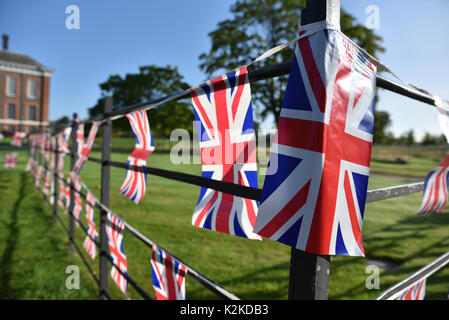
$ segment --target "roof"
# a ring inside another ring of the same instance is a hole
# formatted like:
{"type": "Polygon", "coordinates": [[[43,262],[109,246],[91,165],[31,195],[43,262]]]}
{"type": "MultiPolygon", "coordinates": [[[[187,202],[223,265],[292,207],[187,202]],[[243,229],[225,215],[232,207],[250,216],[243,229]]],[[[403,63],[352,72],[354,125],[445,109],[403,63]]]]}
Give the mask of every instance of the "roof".
{"type": "Polygon", "coordinates": [[[25,54],[18,53],[12,52],[8,50],[0,50],[0,66],[6,66],[15,68],[24,69],[31,71],[43,72],[44,73],[50,74],[54,71],[47,67],[46,67],[29,56],[25,54]]]}

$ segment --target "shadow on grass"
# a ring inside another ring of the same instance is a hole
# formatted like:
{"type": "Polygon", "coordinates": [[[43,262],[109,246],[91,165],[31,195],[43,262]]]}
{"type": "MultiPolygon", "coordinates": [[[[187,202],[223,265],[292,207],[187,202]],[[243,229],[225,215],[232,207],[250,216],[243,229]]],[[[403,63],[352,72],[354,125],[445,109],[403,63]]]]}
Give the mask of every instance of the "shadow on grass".
{"type": "Polygon", "coordinates": [[[11,220],[7,227],[9,232],[5,249],[0,259],[0,269],[2,273],[2,281],[0,281],[0,299],[15,299],[14,293],[10,289],[10,283],[13,270],[12,265],[12,258],[17,242],[19,235],[19,227],[17,226],[18,216],[18,212],[22,201],[25,195],[26,178],[26,174],[24,171],[21,175],[20,184],[20,188],[18,193],[18,197],[11,210],[10,215],[11,220]]]}
{"type": "MultiPolygon", "coordinates": [[[[390,272],[382,272],[381,275],[396,275],[400,280],[388,280],[382,281],[382,290],[376,291],[376,296],[385,290],[413,274],[425,265],[418,267],[412,266],[403,266],[414,259],[421,258],[428,258],[433,260],[448,251],[449,243],[449,236],[444,237],[431,242],[428,246],[418,248],[415,250],[408,250],[404,256],[400,258],[392,259],[390,251],[399,241],[407,241],[412,239],[416,240],[423,236],[422,231],[426,232],[430,232],[434,226],[449,225],[449,214],[447,213],[434,213],[421,216],[412,216],[396,223],[376,231],[376,235],[364,239],[367,251],[372,253],[366,258],[387,259],[400,265],[398,268],[390,272]],[[382,236],[383,232],[393,234],[390,236],[382,236]]],[[[341,299],[364,293],[367,289],[364,282],[352,287],[339,294],[333,296],[334,299],[341,299]]],[[[443,280],[447,282],[449,278],[448,276],[439,275],[437,273],[429,277],[431,283],[437,283],[443,280]]],[[[332,261],[332,267],[337,269],[348,263],[357,263],[353,260],[349,259],[342,261],[332,261]]],[[[445,299],[447,292],[439,290],[439,291],[428,296],[432,299],[445,299]]]]}

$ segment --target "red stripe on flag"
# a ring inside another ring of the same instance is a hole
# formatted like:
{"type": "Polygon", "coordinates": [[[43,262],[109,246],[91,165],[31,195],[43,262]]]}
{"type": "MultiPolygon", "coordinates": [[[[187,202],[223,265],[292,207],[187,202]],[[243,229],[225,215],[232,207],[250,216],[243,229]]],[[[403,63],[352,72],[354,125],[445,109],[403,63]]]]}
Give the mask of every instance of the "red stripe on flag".
{"type": "Polygon", "coordinates": [[[262,235],[269,238],[277,231],[278,231],[280,226],[282,226],[306,203],[309,192],[311,181],[309,180],[299,191],[287,204],[273,219],[262,228],[258,234],[262,235]]]}
{"type": "Polygon", "coordinates": [[[320,111],[324,113],[325,111],[327,97],[326,93],[326,89],[317,66],[314,58],[312,49],[308,37],[298,40],[298,46],[301,52],[302,59],[303,59],[309,81],[315,97],[317,103],[320,109],[320,111]]]}
{"type": "Polygon", "coordinates": [[[347,203],[352,230],[355,239],[359,247],[363,254],[364,254],[363,242],[362,239],[361,232],[357,216],[356,208],[355,207],[354,200],[350,183],[350,182],[347,170],[345,173],[344,182],[344,187],[347,203]]]}

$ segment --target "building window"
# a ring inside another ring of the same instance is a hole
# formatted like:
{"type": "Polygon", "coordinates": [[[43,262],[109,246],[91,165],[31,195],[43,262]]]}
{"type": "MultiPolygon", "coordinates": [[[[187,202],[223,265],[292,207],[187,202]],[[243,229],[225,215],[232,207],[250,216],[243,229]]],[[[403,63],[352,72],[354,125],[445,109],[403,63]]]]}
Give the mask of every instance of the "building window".
{"type": "Polygon", "coordinates": [[[16,105],[14,104],[8,104],[7,107],[7,118],[10,119],[16,119],[16,105]]]}
{"type": "Polygon", "coordinates": [[[27,97],[33,99],[37,98],[37,80],[33,79],[28,79],[27,92],[27,97]]]}
{"type": "Polygon", "coordinates": [[[36,114],[36,110],[37,110],[36,106],[32,105],[33,106],[29,106],[28,111],[28,120],[35,121],[37,120],[36,114]]]}
{"type": "Polygon", "coordinates": [[[15,97],[17,94],[17,78],[9,76],[7,78],[7,85],[6,92],[7,96],[11,97],[15,97]]]}

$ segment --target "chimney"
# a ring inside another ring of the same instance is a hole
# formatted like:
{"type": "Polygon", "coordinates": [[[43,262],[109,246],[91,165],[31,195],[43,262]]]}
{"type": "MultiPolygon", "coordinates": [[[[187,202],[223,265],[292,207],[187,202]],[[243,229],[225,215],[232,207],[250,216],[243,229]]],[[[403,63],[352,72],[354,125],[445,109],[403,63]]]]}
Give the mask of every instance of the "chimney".
{"type": "Polygon", "coordinates": [[[3,50],[8,50],[8,44],[9,36],[7,34],[3,34],[2,36],[3,40],[3,50]]]}

